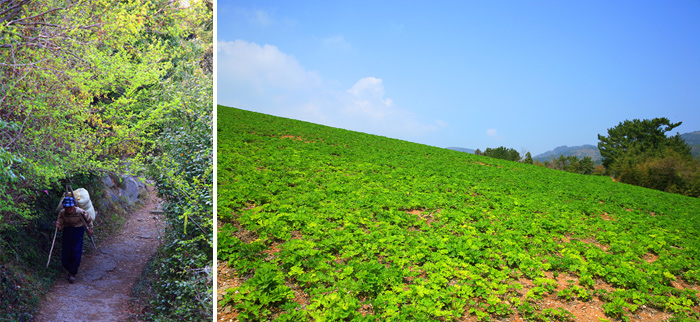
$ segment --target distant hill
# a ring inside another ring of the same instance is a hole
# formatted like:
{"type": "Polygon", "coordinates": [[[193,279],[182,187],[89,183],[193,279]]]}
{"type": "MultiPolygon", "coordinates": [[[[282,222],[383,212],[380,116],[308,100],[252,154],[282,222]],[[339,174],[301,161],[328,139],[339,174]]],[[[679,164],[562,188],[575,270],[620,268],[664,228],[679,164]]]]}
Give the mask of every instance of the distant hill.
{"type": "MultiPolygon", "coordinates": [[[[538,160],[541,162],[557,158],[561,155],[568,156],[576,156],[580,159],[586,156],[590,156],[594,162],[599,163],[603,160],[597,145],[588,145],[574,146],[561,146],[533,157],[533,159],[538,160]]],[[[691,152],[694,157],[700,157],[700,131],[696,131],[683,134],[681,136],[691,148],[691,152]]],[[[476,150],[467,148],[457,147],[448,147],[447,149],[474,154],[476,150]]]]}
{"type": "Polygon", "coordinates": [[[538,155],[532,158],[541,162],[557,158],[561,155],[568,156],[576,156],[580,159],[586,156],[590,156],[594,162],[598,162],[603,159],[599,151],[597,146],[591,145],[584,145],[580,146],[574,146],[570,147],[566,146],[561,146],[554,149],[538,155]]]}
{"type": "Polygon", "coordinates": [[[457,147],[448,147],[447,149],[453,150],[456,151],[469,153],[474,154],[476,150],[474,149],[465,148],[457,147]]]}
{"type": "MultiPolygon", "coordinates": [[[[574,155],[579,157],[581,159],[586,156],[591,156],[594,162],[602,159],[597,147],[592,145],[585,145],[581,146],[572,146],[574,147],[562,146],[558,147],[553,150],[546,152],[532,158],[538,160],[542,162],[556,158],[563,154],[563,155],[568,156],[574,155]]],[[[467,148],[457,147],[449,147],[446,149],[474,154],[476,150],[467,148]]],[[[524,158],[524,155],[520,156],[524,158]]]]}
{"type": "Polygon", "coordinates": [[[683,138],[690,147],[691,145],[691,152],[694,157],[700,157],[700,131],[694,131],[696,132],[691,132],[683,134],[681,134],[681,138],[683,138]]]}

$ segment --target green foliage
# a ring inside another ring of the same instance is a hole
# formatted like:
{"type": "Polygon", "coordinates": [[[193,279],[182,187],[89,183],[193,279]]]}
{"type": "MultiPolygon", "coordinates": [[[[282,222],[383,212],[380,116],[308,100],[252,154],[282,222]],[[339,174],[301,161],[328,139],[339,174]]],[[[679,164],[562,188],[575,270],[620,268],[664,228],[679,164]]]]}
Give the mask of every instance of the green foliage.
{"type": "Polygon", "coordinates": [[[169,222],[168,239],[150,269],[159,276],[157,297],[154,301],[152,318],[158,320],[211,320],[212,210],[212,103],[213,83],[211,71],[213,20],[209,1],[196,1],[188,8],[181,8],[178,1],[158,0],[113,1],[109,0],[67,2],[57,0],[39,1],[10,0],[0,2],[0,12],[4,12],[0,26],[0,144],[0,236],[11,236],[13,229],[24,229],[42,218],[31,205],[43,196],[36,191],[49,190],[81,175],[146,172],[156,180],[169,222]]]}
{"type": "Polygon", "coordinates": [[[690,154],[690,149],[683,139],[678,135],[667,137],[665,133],[670,131],[683,123],[682,122],[672,123],[666,118],[655,118],[651,120],[646,119],[642,120],[635,119],[631,121],[627,120],[621,122],[615,127],[608,129],[608,136],[598,135],[599,142],[598,146],[603,159],[602,163],[607,169],[616,170],[616,162],[626,153],[631,150],[636,154],[641,154],[650,151],[654,151],[663,150],[667,147],[683,155],[690,154]]]}
{"type": "Polygon", "coordinates": [[[585,157],[579,161],[579,165],[573,169],[576,170],[574,171],[584,174],[592,174],[594,170],[594,162],[590,156],[585,157]]]}
{"type": "Polygon", "coordinates": [[[531,309],[527,306],[524,306],[524,315],[527,319],[531,321],[546,322],[554,321],[567,322],[572,322],[577,321],[573,314],[562,308],[549,308],[545,309],[540,312],[535,311],[531,309]]]}
{"type": "Polygon", "coordinates": [[[544,278],[536,278],[532,283],[536,286],[527,292],[526,298],[533,298],[538,300],[542,298],[542,295],[552,293],[556,290],[557,286],[557,282],[553,280],[544,278]]]}
{"type": "Polygon", "coordinates": [[[256,268],[254,276],[239,287],[235,289],[235,294],[231,288],[227,292],[226,298],[237,303],[235,306],[241,310],[239,318],[245,320],[260,320],[268,317],[271,313],[270,308],[274,305],[281,305],[285,302],[294,298],[294,293],[285,283],[284,274],[275,265],[267,263],[263,263],[260,267],[256,268]]]}
{"type": "Polygon", "coordinates": [[[667,118],[656,118],[652,120],[637,120],[621,122],[617,127],[608,129],[609,137],[598,135],[600,141],[598,145],[603,157],[603,165],[622,182],[659,190],[691,196],[700,197],[700,161],[692,157],[690,148],[679,134],[669,137],[664,134],[682,123],[671,123],[667,118]]]}
{"type": "Polygon", "coordinates": [[[579,160],[577,156],[564,156],[563,154],[558,158],[554,159],[551,161],[545,161],[544,166],[553,169],[561,170],[574,173],[585,174],[592,174],[594,170],[594,162],[590,156],[586,156],[582,159],[579,160]]]}
{"type": "MultiPolygon", "coordinates": [[[[11,50],[0,51],[1,61],[13,63],[0,65],[0,73],[7,82],[0,90],[2,119],[21,126],[2,132],[1,140],[6,149],[24,162],[15,166],[25,177],[24,184],[31,186],[46,186],[75,173],[127,170],[125,159],[140,153],[153,131],[152,125],[162,116],[162,106],[144,99],[150,87],[158,83],[172,63],[167,58],[167,44],[155,38],[142,13],[158,11],[153,3],[137,1],[126,2],[94,1],[87,5],[79,2],[66,4],[59,0],[20,5],[21,10],[0,31],[11,50]]],[[[9,7],[21,1],[9,1],[9,7]]]]}
{"type": "Polygon", "coordinates": [[[534,162],[530,152],[527,152],[525,157],[523,161],[524,164],[534,164],[534,162]]]}
{"type": "Polygon", "coordinates": [[[149,173],[156,181],[159,195],[164,201],[164,211],[170,228],[165,232],[167,242],[159,250],[156,258],[151,265],[157,279],[153,281],[155,296],[152,300],[151,320],[162,321],[184,320],[188,321],[212,319],[213,286],[212,281],[213,249],[213,180],[212,103],[213,83],[212,76],[200,61],[211,48],[212,12],[203,2],[198,2],[188,9],[174,11],[165,24],[165,28],[176,28],[170,33],[172,44],[171,59],[176,62],[175,67],[168,70],[168,77],[157,86],[157,100],[172,104],[158,125],[162,130],[153,142],[161,153],[150,159],[149,173]],[[188,27],[180,33],[174,25],[188,27]],[[195,38],[187,37],[194,33],[195,38]]]}
{"type": "Polygon", "coordinates": [[[149,139],[157,129],[152,126],[162,115],[163,104],[154,104],[147,88],[159,82],[165,70],[171,66],[166,54],[166,44],[153,37],[143,17],[144,12],[157,9],[153,4],[139,1],[124,2],[94,1],[89,3],[53,1],[32,2],[12,0],[0,3],[0,11],[8,10],[0,31],[0,76],[3,80],[0,90],[0,180],[0,232],[14,225],[23,225],[37,216],[28,206],[36,196],[28,191],[48,189],[59,185],[61,181],[81,174],[130,171],[137,171],[142,160],[134,157],[139,153],[145,153],[149,139]]]}
{"type": "Polygon", "coordinates": [[[670,148],[666,148],[663,152],[650,152],[638,154],[631,152],[626,153],[619,159],[617,176],[621,182],[632,184],[663,191],[682,194],[695,197],[700,197],[700,161],[697,160],[686,154],[682,154],[670,148]]]}
{"type": "Polygon", "coordinates": [[[691,316],[698,300],[691,291],[674,289],[670,276],[697,285],[700,245],[700,200],[613,182],[605,177],[579,175],[359,133],[218,106],[218,219],[221,226],[218,237],[218,259],[229,264],[245,286],[231,288],[221,305],[250,312],[249,319],[258,319],[252,308],[283,320],[456,320],[469,314],[480,320],[503,319],[518,314],[532,321],[574,321],[570,311],[540,308],[537,303],[547,296],[558,296],[567,301],[590,301],[594,295],[606,303],[611,319],[629,315],[630,308],[645,306],[672,312],[674,317],[691,316]],[[260,267],[268,267],[276,286],[265,288],[252,279],[260,267]],[[557,282],[544,274],[567,274],[578,281],[557,292],[557,282]],[[283,296],[287,290],[284,285],[308,298],[305,308],[283,296]],[[604,282],[621,291],[606,292],[599,284],[604,282]],[[265,306],[254,294],[279,294],[265,299],[265,306]],[[650,264],[645,259],[648,254],[657,254],[660,259],[650,264]],[[525,291],[521,279],[532,281],[532,287],[525,291]]]}
{"type": "MultiPolygon", "coordinates": [[[[584,287],[577,285],[575,285],[574,281],[567,281],[568,285],[563,289],[557,293],[557,296],[566,300],[569,301],[576,299],[583,301],[587,301],[591,300],[592,296],[592,292],[584,287]]],[[[580,280],[586,281],[582,276],[580,280]]],[[[585,285],[586,283],[581,282],[585,285]]]]}
{"type": "Polygon", "coordinates": [[[691,153],[695,159],[700,159],[700,131],[694,131],[696,132],[685,133],[680,136],[685,140],[685,141],[691,149],[691,153]]]}
{"type": "Polygon", "coordinates": [[[521,158],[520,154],[514,149],[501,146],[495,149],[487,148],[483,153],[484,156],[500,159],[512,161],[519,161],[521,158]]]}
{"type": "MultiPolygon", "coordinates": [[[[5,227],[0,235],[0,316],[10,321],[31,321],[34,310],[57,276],[61,271],[60,254],[55,248],[49,269],[45,269],[54,231],[53,222],[56,218],[55,208],[57,200],[62,192],[62,188],[53,190],[39,191],[30,190],[23,193],[34,198],[26,198],[30,202],[26,209],[31,209],[33,218],[28,222],[15,221],[12,225],[5,227]]],[[[92,191],[99,192],[92,183],[98,181],[96,177],[87,175],[73,177],[75,186],[86,187],[92,191]]],[[[103,226],[96,227],[96,233],[101,235],[105,233],[103,226]]],[[[85,251],[90,251],[92,247],[89,243],[85,245],[85,251]]],[[[59,232],[57,244],[61,237],[59,232]]]]}

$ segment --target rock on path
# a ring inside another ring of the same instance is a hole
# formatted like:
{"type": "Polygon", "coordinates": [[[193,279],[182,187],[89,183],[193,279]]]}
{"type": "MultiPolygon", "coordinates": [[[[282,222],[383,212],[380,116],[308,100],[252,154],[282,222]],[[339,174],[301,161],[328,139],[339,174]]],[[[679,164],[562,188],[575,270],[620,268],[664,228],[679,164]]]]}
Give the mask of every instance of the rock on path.
{"type": "MultiPolygon", "coordinates": [[[[35,320],[37,322],[49,322],[116,321],[126,321],[129,317],[128,306],[129,296],[132,286],[161,242],[161,234],[163,230],[163,222],[150,211],[155,210],[159,201],[149,186],[149,195],[144,206],[130,215],[125,224],[123,230],[113,237],[98,243],[98,249],[83,254],[82,262],[74,284],[68,283],[64,275],[52,288],[47,298],[42,304],[40,311],[35,320]]],[[[60,244],[57,240],[54,254],[60,254],[60,244]]],[[[90,242],[86,234],[84,242],[84,250],[90,242]]],[[[60,255],[53,257],[52,261],[60,260],[60,255]]]]}

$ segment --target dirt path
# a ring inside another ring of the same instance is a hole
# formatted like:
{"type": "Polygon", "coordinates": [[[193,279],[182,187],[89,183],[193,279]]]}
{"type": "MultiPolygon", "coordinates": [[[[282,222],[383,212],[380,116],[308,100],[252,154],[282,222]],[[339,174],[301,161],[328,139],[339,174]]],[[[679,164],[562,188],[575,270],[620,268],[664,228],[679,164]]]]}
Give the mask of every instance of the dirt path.
{"type": "MultiPolygon", "coordinates": [[[[69,284],[65,278],[61,278],[52,288],[50,293],[42,305],[40,312],[36,318],[35,322],[125,321],[130,317],[127,308],[130,291],[132,286],[161,242],[160,237],[163,230],[163,224],[159,217],[151,212],[157,208],[160,201],[149,186],[149,194],[145,205],[130,215],[121,231],[117,235],[106,240],[98,241],[98,250],[83,255],[82,261],[75,284],[69,284]]],[[[60,254],[61,247],[58,240],[54,252],[60,254]]],[[[84,245],[90,244],[89,239],[85,236],[84,245]]],[[[52,259],[60,261],[60,256],[52,259]]]]}

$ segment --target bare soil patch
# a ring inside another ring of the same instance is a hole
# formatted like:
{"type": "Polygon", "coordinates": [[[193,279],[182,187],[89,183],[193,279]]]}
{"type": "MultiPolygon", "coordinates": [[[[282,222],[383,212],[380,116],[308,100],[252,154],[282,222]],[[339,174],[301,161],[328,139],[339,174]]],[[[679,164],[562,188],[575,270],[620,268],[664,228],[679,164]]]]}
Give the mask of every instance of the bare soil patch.
{"type": "MultiPolygon", "coordinates": [[[[226,261],[218,260],[217,271],[218,276],[217,281],[217,287],[216,289],[218,302],[222,301],[228,289],[233,288],[237,288],[243,284],[244,280],[237,276],[234,269],[228,266],[226,261]]],[[[239,313],[237,309],[233,308],[233,305],[228,305],[224,308],[221,308],[217,303],[217,315],[218,321],[238,321],[238,317],[239,313]]]]}

